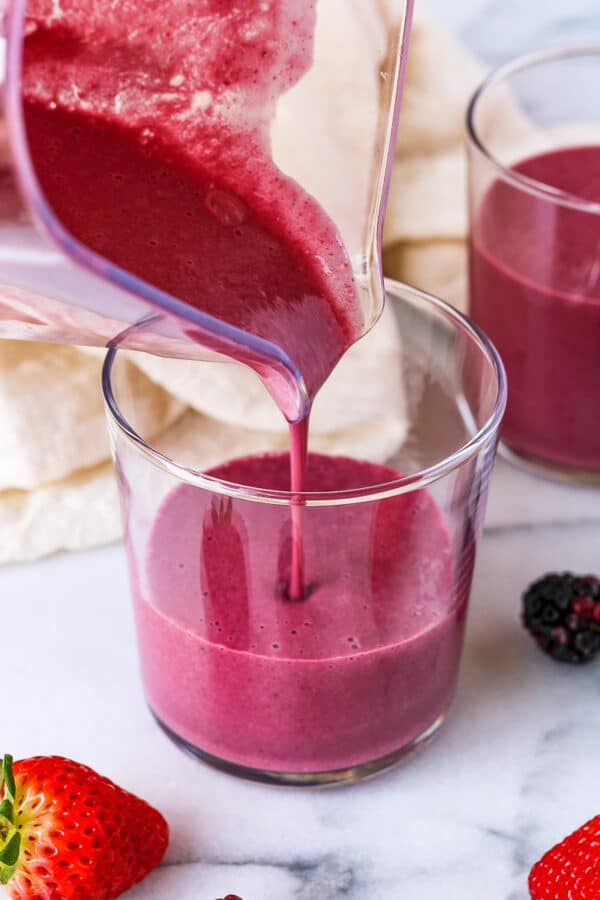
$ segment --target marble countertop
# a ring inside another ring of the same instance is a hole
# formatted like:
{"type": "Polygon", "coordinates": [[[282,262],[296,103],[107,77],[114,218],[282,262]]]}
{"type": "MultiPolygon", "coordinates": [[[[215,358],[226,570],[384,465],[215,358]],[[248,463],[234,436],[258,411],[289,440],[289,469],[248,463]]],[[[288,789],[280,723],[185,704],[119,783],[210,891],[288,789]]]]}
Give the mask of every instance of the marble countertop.
{"type": "Polygon", "coordinates": [[[527,900],[526,875],[533,860],[558,839],[600,810],[600,772],[597,762],[600,728],[600,664],[581,668],[558,665],[542,655],[518,624],[519,593],[530,580],[555,567],[597,571],[600,506],[596,492],[545,483],[499,463],[495,472],[486,530],[480,549],[459,690],[446,724],[434,742],[393,771],[367,783],[324,791],[271,788],[238,781],[187,758],[160,733],[145,708],[139,685],[124,556],[119,545],[0,571],[3,606],[3,659],[12,682],[19,684],[19,715],[3,714],[2,744],[18,757],[48,751],[83,760],[160,807],[170,822],[173,838],[164,864],[130,895],[133,900],[212,900],[232,891],[247,900],[427,900],[527,900]]]}
{"type": "Polygon", "coordinates": [[[600,11],[596,0],[520,0],[422,0],[414,1],[425,6],[460,37],[462,41],[488,65],[494,66],[525,52],[568,43],[591,43],[600,41],[600,11]]]}
{"type": "MultiPolygon", "coordinates": [[[[385,777],[353,787],[320,792],[269,788],[246,783],[216,772],[185,757],[158,731],[145,708],[140,691],[123,550],[118,546],[1,570],[4,667],[18,687],[19,713],[3,709],[2,746],[19,757],[47,751],[80,758],[157,805],[171,822],[172,840],[164,865],[129,895],[132,900],[212,900],[232,891],[247,900],[468,900],[527,900],[526,877],[531,863],[555,841],[600,810],[600,770],[597,764],[600,729],[600,664],[579,669],[557,665],[542,656],[518,623],[519,598],[524,585],[551,568],[599,571],[600,493],[550,484],[518,472],[501,462],[494,475],[486,529],[479,555],[459,691],[445,727],[431,745],[385,777]]],[[[430,6],[489,62],[560,39],[600,40],[600,17],[595,0],[508,2],[504,0],[430,0],[430,6]]]]}

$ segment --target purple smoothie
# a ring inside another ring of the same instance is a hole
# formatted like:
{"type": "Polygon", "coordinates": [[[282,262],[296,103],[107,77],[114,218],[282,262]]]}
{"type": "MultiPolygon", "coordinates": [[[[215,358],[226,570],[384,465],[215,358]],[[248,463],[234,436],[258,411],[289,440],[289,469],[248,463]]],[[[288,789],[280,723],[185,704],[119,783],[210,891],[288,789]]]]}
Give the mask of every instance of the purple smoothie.
{"type": "MultiPolygon", "coordinates": [[[[381,500],[335,507],[305,507],[304,561],[307,592],[303,602],[290,601],[287,594],[292,556],[289,507],[236,500],[184,485],[168,494],[154,522],[143,573],[135,581],[135,606],[144,687],[150,707],[169,729],[200,750],[238,765],[276,772],[314,773],[341,769],[388,755],[416,740],[445,713],[455,688],[471,569],[456,580],[448,533],[440,511],[427,492],[419,491],[381,500]]],[[[307,485],[310,491],[348,489],[396,480],[399,474],[388,467],[348,459],[310,455],[307,485]]],[[[226,481],[279,490],[290,489],[289,456],[280,454],[237,459],[208,473],[226,481]]]]}
{"type": "MultiPolygon", "coordinates": [[[[564,466],[600,471],[600,222],[600,215],[566,203],[555,202],[497,180],[486,194],[473,224],[470,259],[471,315],[495,343],[506,366],[509,388],[508,405],[502,428],[502,440],[516,451],[564,466]]],[[[587,146],[563,149],[524,160],[515,167],[517,172],[578,199],[600,203],[600,146],[587,146]]]]}
{"type": "MultiPolygon", "coordinates": [[[[289,386],[276,366],[255,366],[291,426],[291,467],[293,491],[303,492],[309,417],[312,399],[345,351],[362,334],[362,313],[350,260],[337,229],[318,202],[276,166],[271,155],[271,127],[279,98],[302,78],[312,65],[316,12],[315,0],[268,0],[260,4],[201,0],[196,5],[180,0],[152,4],[139,0],[113,5],[81,0],[62,0],[60,17],[54,16],[47,0],[31,0],[28,6],[29,28],[25,42],[23,91],[27,136],[36,173],[49,205],[64,227],[84,245],[192,307],[277,345],[295,363],[302,385],[289,386]]],[[[298,599],[303,595],[303,511],[297,505],[292,521],[294,554],[289,592],[298,599]]],[[[202,342],[206,336],[189,329],[190,338],[202,342]]],[[[243,347],[230,355],[244,361],[243,347]]]]}
{"type": "MultiPolygon", "coordinates": [[[[304,409],[293,409],[271,372],[259,372],[292,425],[290,455],[251,457],[226,464],[211,474],[237,483],[293,492],[342,490],[396,480],[399,474],[385,467],[346,459],[306,456],[309,403],[344,352],[359,337],[364,323],[350,260],[335,225],[313,197],[273,164],[269,133],[279,97],[296,84],[312,64],[316,9],[313,0],[281,0],[252,3],[125,0],[116,6],[84,0],[62,0],[58,19],[49,0],[30,0],[23,83],[27,132],[37,176],[48,201],[65,228],[88,247],[184,302],[279,345],[297,365],[308,394],[304,409]]],[[[172,732],[212,756],[248,767],[283,772],[331,771],[387,756],[421,737],[445,712],[455,687],[471,563],[459,578],[442,514],[425,491],[364,503],[324,507],[246,502],[182,484],[165,499],[153,524],[142,565],[129,547],[143,679],[151,709],[172,732]]]]}
{"type": "MultiPolygon", "coordinates": [[[[296,85],[312,66],[316,10],[314,0],[267,0],[263,3],[172,0],[159,3],[131,0],[115,4],[83,0],[62,0],[60,17],[53,14],[50,0],[30,0],[24,55],[23,99],[28,140],[37,177],[50,207],[66,229],[90,249],[187,304],[272,343],[285,352],[300,372],[310,401],[346,349],[361,335],[363,320],[351,264],[335,224],[313,197],[275,165],[271,151],[271,130],[280,97],[296,85]]],[[[262,366],[260,373],[291,422],[306,414],[306,408],[293,408],[284,383],[262,366]]],[[[190,327],[190,339],[205,339],[190,327]]]]}

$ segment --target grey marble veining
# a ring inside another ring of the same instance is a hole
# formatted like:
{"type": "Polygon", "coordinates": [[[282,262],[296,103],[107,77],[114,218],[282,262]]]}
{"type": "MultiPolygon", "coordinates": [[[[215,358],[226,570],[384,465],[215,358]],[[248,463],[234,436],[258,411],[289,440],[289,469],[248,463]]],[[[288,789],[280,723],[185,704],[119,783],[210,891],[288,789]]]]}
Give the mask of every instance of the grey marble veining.
{"type": "Polygon", "coordinates": [[[600,42],[600,8],[596,0],[576,0],[572,3],[560,0],[461,0],[457,3],[446,0],[428,0],[426,6],[459,35],[465,44],[491,67],[523,53],[542,48],[570,43],[600,42]]]}

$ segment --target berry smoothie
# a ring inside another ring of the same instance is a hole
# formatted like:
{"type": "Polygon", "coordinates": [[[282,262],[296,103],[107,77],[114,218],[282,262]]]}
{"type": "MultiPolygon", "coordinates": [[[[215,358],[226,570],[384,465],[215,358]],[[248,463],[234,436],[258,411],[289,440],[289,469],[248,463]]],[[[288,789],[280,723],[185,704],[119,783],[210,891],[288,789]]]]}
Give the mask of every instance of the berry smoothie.
{"type": "MultiPolygon", "coordinates": [[[[470,261],[471,315],[496,344],[506,366],[509,388],[508,404],[501,435],[507,445],[519,452],[563,466],[595,471],[600,470],[600,426],[598,408],[600,397],[600,215],[569,202],[559,203],[498,180],[489,189],[473,222],[470,261]]],[[[567,148],[526,159],[514,167],[518,173],[580,200],[600,203],[600,146],[584,146],[567,148]]]]}
{"type": "MultiPolygon", "coordinates": [[[[273,164],[269,130],[280,96],[295,85],[312,64],[316,8],[312,0],[266,0],[260,2],[122,0],[119,4],[74,0],[31,0],[25,52],[24,90],[26,125],[35,169],[47,200],[66,229],[88,247],[185,303],[272,342],[292,359],[304,387],[305,404],[293,410],[269,368],[258,371],[291,424],[291,454],[245,458],[231,462],[208,474],[240,484],[294,492],[347,490],[397,479],[396,471],[369,463],[307,455],[308,415],[312,399],[343,353],[362,334],[363,318],[352,266],[337,229],[319,203],[273,164]]],[[[454,690],[473,555],[458,574],[442,514],[424,490],[374,502],[325,507],[248,502],[183,484],[167,496],[150,528],[146,547],[129,546],[144,687],[152,710],[173,733],[210,755],[253,768],[303,773],[342,769],[394,753],[418,739],[444,714],[454,690]]]]}
{"type": "MultiPolygon", "coordinates": [[[[288,354],[302,378],[310,400],[362,329],[362,315],[351,265],[336,227],[313,197],[277,168],[271,157],[270,132],[279,97],[294,86],[312,65],[316,3],[298,0],[239,3],[205,0],[196,5],[178,0],[163,3],[129,0],[117,4],[62,0],[59,15],[51,14],[47,0],[30,0],[24,58],[24,100],[27,134],[35,170],[49,205],[68,231],[91,249],[185,303],[274,344],[288,354]]],[[[291,422],[306,414],[306,409],[284,409],[291,422]]],[[[286,400],[274,390],[278,402],[283,409],[286,400]]],[[[259,371],[268,384],[273,373],[259,371]]]]}
{"type": "MultiPolygon", "coordinates": [[[[187,304],[276,345],[295,365],[301,385],[289,386],[276,366],[261,362],[255,367],[291,425],[292,489],[304,491],[308,421],[312,399],[346,349],[361,335],[363,317],[350,261],[336,227],[313,197],[277,168],[271,157],[270,129],[279,96],[293,87],[312,65],[316,3],[298,0],[239,3],[204,0],[193,9],[188,2],[152,3],[136,0],[115,4],[63,0],[57,15],[44,0],[31,0],[24,56],[24,104],[27,133],[35,171],[50,207],[65,228],[85,246],[187,304]]],[[[294,550],[291,590],[296,599],[302,596],[302,509],[297,509],[292,521],[294,550]]],[[[230,355],[245,360],[242,346],[230,355]]]]}
{"type": "MultiPolygon", "coordinates": [[[[289,507],[234,500],[185,485],[174,489],[165,499],[152,528],[144,569],[134,581],[135,604],[144,686],[149,705],[162,723],[195,748],[238,765],[276,772],[315,773],[341,769],[386,756],[415,741],[445,713],[455,688],[473,556],[467,554],[462,578],[456,576],[447,529],[439,509],[426,491],[340,507],[306,507],[304,549],[307,587],[304,601],[292,602],[286,595],[291,560],[289,507]]],[[[310,455],[307,484],[311,491],[348,489],[387,482],[399,476],[387,467],[348,459],[310,455]]],[[[208,473],[226,481],[281,490],[290,490],[288,454],[240,458],[208,473]]]]}

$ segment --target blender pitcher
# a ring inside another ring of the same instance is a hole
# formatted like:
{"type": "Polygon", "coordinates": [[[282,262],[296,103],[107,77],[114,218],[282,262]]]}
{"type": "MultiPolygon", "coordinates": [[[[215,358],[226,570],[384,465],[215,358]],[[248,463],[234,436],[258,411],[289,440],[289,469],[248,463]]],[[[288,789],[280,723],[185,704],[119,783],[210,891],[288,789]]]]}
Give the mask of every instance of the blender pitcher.
{"type": "MultiPolygon", "coordinates": [[[[129,265],[123,246],[113,247],[103,234],[84,240],[76,223],[94,212],[83,194],[77,201],[77,219],[65,217],[59,207],[63,192],[40,166],[45,154],[68,153],[70,169],[86,165],[94,179],[93,160],[77,126],[61,149],[52,136],[53,119],[60,114],[76,115],[97,134],[126,127],[151,147],[164,131],[174,148],[195,146],[209,159],[211,141],[222,148],[225,137],[235,150],[217,162],[229,180],[227,191],[209,186],[205,195],[190,198],[190,203],[210,212],[221,229],[236,227],[244,216],[249,197],[239,199],[231,161],[239,166],[238,180],[251,180],[253,160],[264,157],[272,180],[279,179],[327,216],[353,275],[360,317],[354,339],[369,331],[381,312],[384,298],[381,259],[382,227],[394,149],[413,0],[382,0],[375,15],[372,0],[273,0],[228,11],[216,0],[203,0],[193,14],[181,0],[159,3],[131,0],[114,12],[114,4],[76,0],[6,0],[0,52],[2,79],[2,124],[0,132],[0,338],[105,346],[111,344],[167,356],[200,359],[234,359],[252,366],[278,400],[290,422],[303,417],[310,402],[311,386],[305,384],[291,338],[265,319],[214,313],[205,277],[191,302],[154,274],[157,266],[129,265]],[[259,60],[250,92],[247,64],[259,60]],[[172,34],[162,19],[172,12],[177,18],[172,34]],[[222,35],[211,48],[209,33],[222,35]],[[300,28],[303,43],[293,43],[300,28]],[[226,122],[215,127],[215,115],[226,122]]],[[[144,186],[150,210],[156,208],[156,258],[161,254],[160,230],[172,225],[160,220],[161,183],[158,177],[144,186]]],[[[164,256],[163,271],[192,263],[199,268],[215,247],[203,245],[203,233],[198,231],[194,261],[164,256]]],[[[229,280],[226,289],[245,300],[245,285],[229,283],[231,262],[226,253],[217,261],[224,270],[211,269],[212,278],[229,280]]],[[[314,252],[322,277],[332,277],[327,259],[314,252]]],[[[142,223],[131,210],[132,234],[142,223]]],[[[104,231],[113,234],[109,214],[104,231]]]]}

